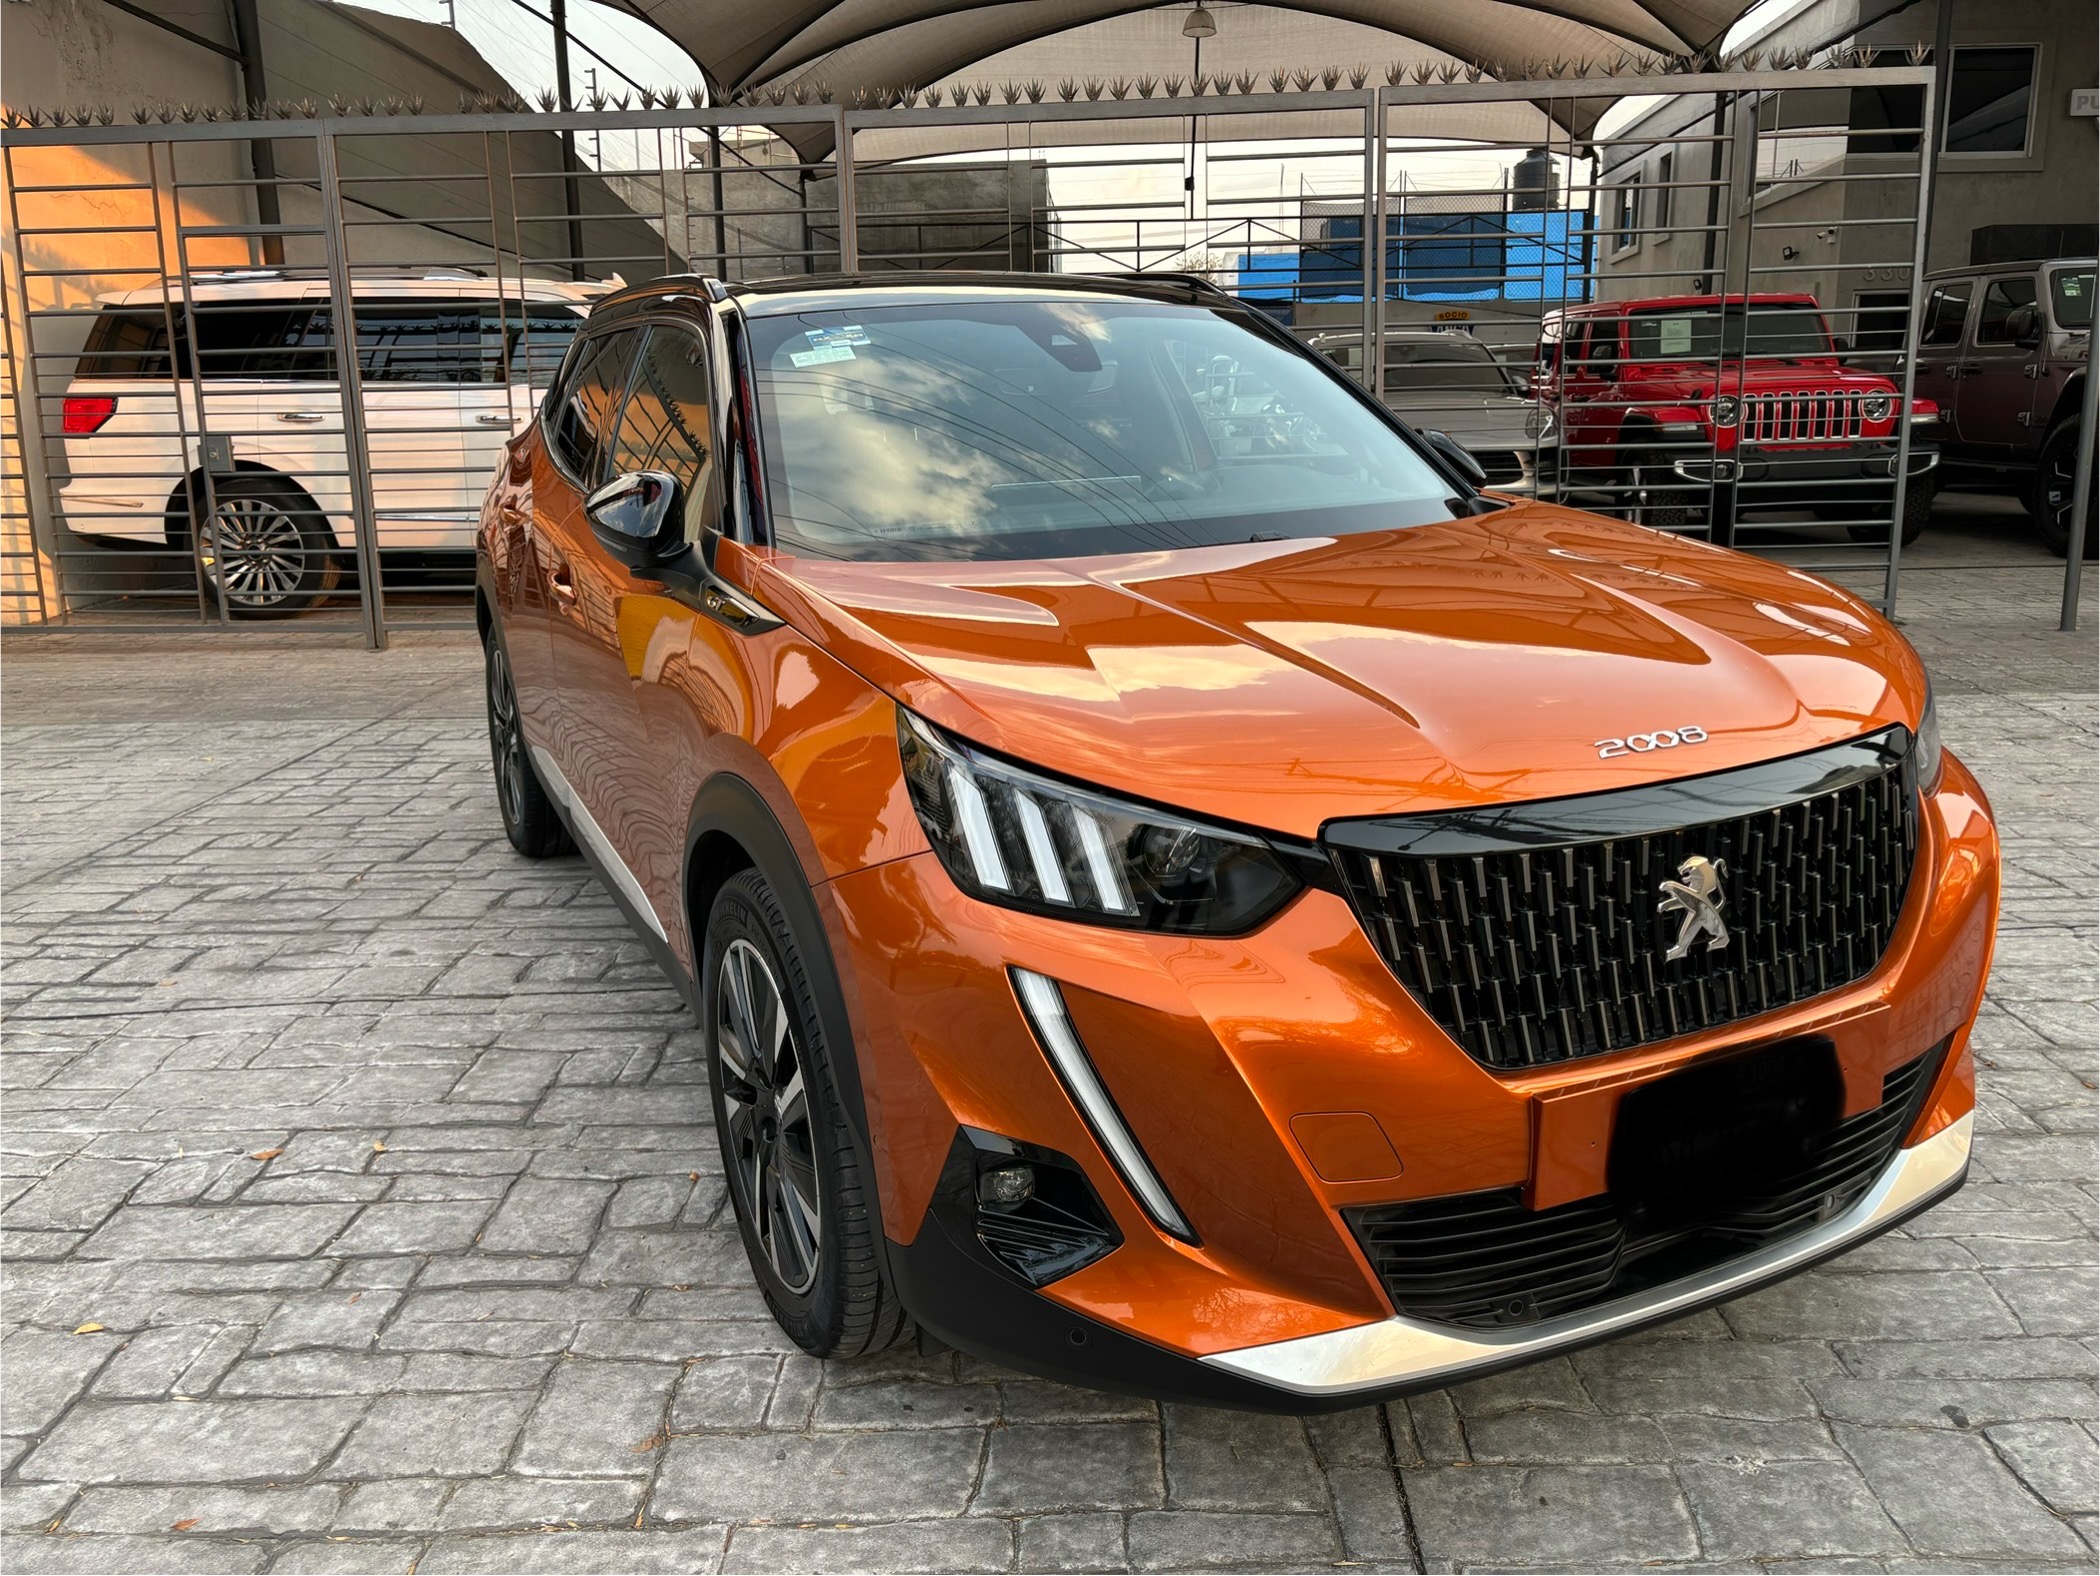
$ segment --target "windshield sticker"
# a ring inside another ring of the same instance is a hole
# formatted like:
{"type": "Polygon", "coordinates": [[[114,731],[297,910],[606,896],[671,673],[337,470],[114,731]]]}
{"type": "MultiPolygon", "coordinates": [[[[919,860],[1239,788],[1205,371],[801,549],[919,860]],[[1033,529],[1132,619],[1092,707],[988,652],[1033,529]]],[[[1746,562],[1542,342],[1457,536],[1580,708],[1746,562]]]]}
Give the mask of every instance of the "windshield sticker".
{"type": "Polygon", "coordinates": [[[1659,353],[1667,357],[1679,357],[1689,355],[1692,348],[1692,323],[1688,318],[1676,317],[1667,317],[1660,320],[1659,353]]]}
{"type": "Polygon", "coordinates": [[[849,346],[866,346],[871,342],[863,326],[855,324],[831,328],[805,330],[805,336],[810,342],[813,348],[822,349],[840,345],[849,346]]]}
{"type": "Polygon", "coordinates": [[[789,358],[793,366],[798,369],[830,363],[857,360],[853,349],[849,344],[839,343],[823,345],[810,350],[790,352],[789,358]]]}

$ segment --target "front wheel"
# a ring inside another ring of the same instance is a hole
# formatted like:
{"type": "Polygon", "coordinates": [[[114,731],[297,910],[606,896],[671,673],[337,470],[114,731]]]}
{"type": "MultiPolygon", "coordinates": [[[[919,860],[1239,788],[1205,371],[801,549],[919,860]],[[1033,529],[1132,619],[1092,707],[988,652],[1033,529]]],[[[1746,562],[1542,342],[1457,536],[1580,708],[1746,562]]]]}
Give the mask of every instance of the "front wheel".
{"type": "Polygon", "coordinates": [[[197,536],[198,568],[230,617],[250,619],[288,616],[308,610],[336,589],[341,573],[333,536],[322,513],[296,486],[269,477],[241,477],[221,481],[214,490],[214,509],[197,536]]]}
{"type": "MultiPolygon", "coordinates": [[[[2044,439],[2032,492],[2036,532],[2043,544],[2058,557],[2068,555],[2077,472],[2078,421],[2075,416],[2059,422],[2044,439]]],[[[2096,530],[2096,517],[2100,517],[2100,486],[2089,488],[2083,551],[2085,558],[2100,557],[2100,530],[2096,530]]]]}
{"type": "MultiPolygon", "coordinates": [[[[1922,536],[1928,525],[1936,493],[1934,482],[1928,475],[1912,479],[1906,490],[1904,514],[1900,541],[1903,546],[1911,546],[1922,536]]],[[[1879,525],[1854,523],[1847,527],[1849,535],[1853,541],[1868,545],[1887,545],[1889,539],[1886,531],[1879,525]]]]}
{"type": "Polygon", "coordinates": [[[733,1206],[754,1275],[776,1320],[798,1347],[816,1357],[851,1357],[892,1344],[903,1328],[903,1312],[882,1273],[875,1235],[881,1228],[873,1180],[863,1176],[848,1131],[808,972],[824,963],[805,957],[775,892],[755,870],[746,869],[725,883],[710,910],[703,959],[702,1014],[707,1037],[712,1106],[733,1206]]]}

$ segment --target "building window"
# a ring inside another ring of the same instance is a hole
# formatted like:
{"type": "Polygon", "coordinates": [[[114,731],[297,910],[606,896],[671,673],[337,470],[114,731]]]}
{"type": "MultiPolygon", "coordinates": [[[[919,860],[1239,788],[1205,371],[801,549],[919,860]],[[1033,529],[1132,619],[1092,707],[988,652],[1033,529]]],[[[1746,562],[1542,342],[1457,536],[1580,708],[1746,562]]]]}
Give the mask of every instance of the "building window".
{"type": "Polygon", "coordinates": [[[1861,292],[1857,294],[1852,349],[1859,353],[1898,353],[1903,349],[1909,318],[1909,292],[1905,290],[1861,292]]]}
{"type": "Polygon", "coordinates": [[[1653,222],[1657,232],[1667,232],[1670,227],[1674,197],[1673,187],[1675,166],[1674,153],[1667,151],[1661,155],[1656,168],[1653,222]]]}
{"type": "Polygon", "coordinates": [[[1857,154],[1916,154],[1921,146],[1925,88],[1921,85],[1859,87],[1850,91],[1847,152],[1857,154]]]}
{"type": "Polygon", "coordinates": [[[2035,46],[1957,47],[1953,52],[1943,152],[1956,155],[2024,155],[2029,147],[2038,50],[2035,46]]]}
{"type": "Polygon", "coordinates": [[[1615,252],[1625,252],[1633,249],[1638,244],[1640,223],[1640,193],[1638,179],[1630,179],[1614,186],[1612,196],[1612,228],[1615,252]]]}

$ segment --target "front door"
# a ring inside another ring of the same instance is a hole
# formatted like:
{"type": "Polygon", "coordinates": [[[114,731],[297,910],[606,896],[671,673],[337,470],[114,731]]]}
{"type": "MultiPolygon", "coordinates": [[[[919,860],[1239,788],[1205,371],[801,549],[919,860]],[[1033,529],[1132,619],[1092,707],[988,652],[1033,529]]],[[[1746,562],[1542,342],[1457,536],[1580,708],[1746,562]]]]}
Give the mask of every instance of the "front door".
{"type": "MultiPolygon", "coordinates": [[[[566,618],[557,609],[555,659],[575,768],[570,775],[578,800],[647,898],[660,933],[676,928],[689,794],[672,791],[681,734],[651,727],[648,716],[667,666],[686,658],[695,614],[657,579],[629,568],[604,548],[580,513],[562,540],[574,583],[566,618]]],[[[713,500],[713,402],[708,348],[700,325],[658,323],[647,328],[607,450],[604,479],[646,470],[667,472],[680,483],[676,504],[687,539],[696,541],[713,500]]]]}
{"type": "Polygon", "coordinates": [[[1974,292],[1973,280],[1948,280],[1934,287],[1926,301],[1919,331],[1914,378],[1914,398],[1935,401],[1942,415],[1942,430],[1953,436],[1951,425],[1960,383],[1966,323],[1974,292]]]}
{"type": "Polygon", "coordinates": [[[2039,338],[2034,346],[2020,346],[2007,326],[2014,309],[2037,304],[2036,280],[2032,274],[1993,279],[1984,288],[1956,396],[1953,428],[1964,448],[2002,451],[2008,458],[2033,446],[2032,420],[2045,350],[2039,338]]]}

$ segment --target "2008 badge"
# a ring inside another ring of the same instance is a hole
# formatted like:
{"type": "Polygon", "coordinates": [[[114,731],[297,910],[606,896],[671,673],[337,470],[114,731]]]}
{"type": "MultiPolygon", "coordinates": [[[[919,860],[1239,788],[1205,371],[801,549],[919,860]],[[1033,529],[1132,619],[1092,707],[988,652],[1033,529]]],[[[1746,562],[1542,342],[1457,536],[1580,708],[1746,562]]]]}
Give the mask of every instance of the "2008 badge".
{"type": "Polygon", "coordinates": [[[1632,753],[1647,753],[1657,750],[1707,742],[1709,735],[1702,726],[1688,725],[1673,729],[1665,729],[1594,741],[1601,760],[1632,753]]]}

